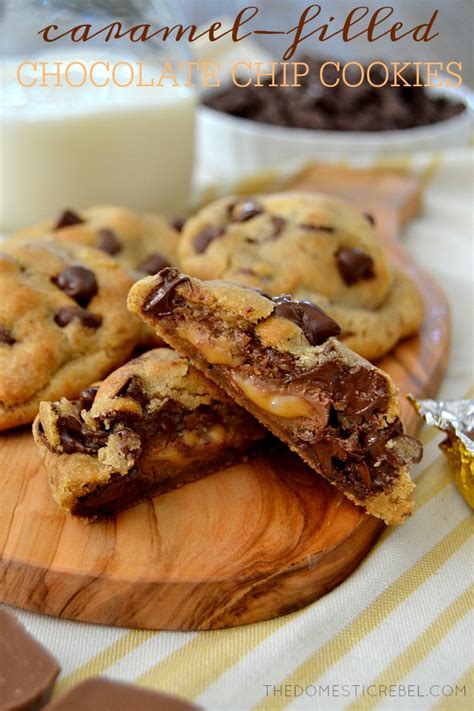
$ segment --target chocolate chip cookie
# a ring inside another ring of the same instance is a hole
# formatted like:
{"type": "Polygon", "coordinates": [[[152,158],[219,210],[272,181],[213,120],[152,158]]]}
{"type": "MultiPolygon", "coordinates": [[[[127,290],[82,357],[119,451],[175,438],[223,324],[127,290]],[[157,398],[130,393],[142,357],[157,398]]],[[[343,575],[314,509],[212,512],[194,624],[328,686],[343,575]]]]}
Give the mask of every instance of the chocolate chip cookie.
{"type": "Polygon", "coordinates": [[[54,219],[19,232],[14,236],[22,239],[43,238],[47,233],[58,240],[94,247],[112,256],[126,269],[131,273],[134,279],[154,274],[164,267],[175,264],[175,256],[182,222],[178,220],[174,221],[159,215],[139,215],[128,209],[114,206],[96,206],[80,211],[65,209],[54,219]]]}
{"type": "Polygon", "coordinates": [[[341,326],[341,332],[338,337],[340,341],[359,354],[371,361],[376,361],[392,349],[401,339],[415,334],[421,325],[424,314],[423,304],[419,293],[413,281],[401,271],[394,269],[393,282],[387,297],[377,309],[344,306],[330,301],[322,295],[303,289],[296,290],[295,299],[312,301],[325,310],[341,326]]]}
{"type": "Polygon", "coordinates": [[[392,269],[369,216],[360,214],[352,207],[332,198],[318,194],[289,192],[260,196],[255,198],[229,197],[220,199],[205,207],[186,222],[178,249],[179,264],[187,273],[205,279],[223,279],[247,286],[259,288],[273,296],[283,293],[311,295],[311,299],[321,304],[342,326],[341,338],[360,354],[370,359],[378,358],[392,348],[398,340],[416,332],[424,315],[420,295],[410,280],[392,269]]]}
{"type": "MultiPolygon", "coordinates": [[[[28,239],[48,237],[60,241],[94,247],[116,259],[123,268],[127,270],[134,281],[146,275],[153,275],[166,266],[176,264],[176,251],[180,232],[184,224],[183,220],[172,220],[160,215],[140,215],[126,208],[114,206],[96,206],[80,211],[65,209],[53,219],[19,232],[13,236],[22,239],[28,239]]],[[[148,348],[164,344],[143,325],[139,344],[148,348]]]]}
{"type": "Polygon", "coordinates": [[[298,289],[306,289],[319,293],[332,301],[348,306],[376,308],[385,300],[393,281],[391,269],[377,235],[368,220],[352,208],[330,197],[315,194],[284,192],[251,198],[225,197],[205,206],[185,224],[178,250],[180,265],[184,271],[204,279],[222,279],[264,289],[270,294],[293,293],[298,289]]]}
{"type": "Polygon", "coordinates": [[[126,309],[126,296],[132,281],[119,264],[109,256],[94,249],[69,243],[10,240],[1,245],[0,256],[0,415],[0,430],[33,421],[41,400],[77,396],[82,389],[125,361],[137,343],[141,325],[126,309]]]}
{"type": "Polygon", "coordinates": [[[337,340],[341,327],[315,304],[293,300],[290,296],[270,297],[251,289],[220,281],[203,282],[167,267],[159,274],[136,283],[129,293],[129,308],[156,329],[159,335],[190,360],[221,388],[296,452],[315,470],[368,512],[390,524],[401,523],[413,508],[412,491],[414,487],[407,470],[407,465],[420,459],[421,448],[418,442],[404,433],[396,389],[388,374],[365,361],[337,340]]]}
{"type": "Polygon", "coordinates": [[[44,459],[54,498],[66,512],[89,519],[107,516],[156,494],[163,493],[209,474],[240,459],[266,437],[267,433],[256,420],[192,366],[188,361],[169,348],[160,348],[149,351],[110,374],[101,384],[86,389],[76,401],[42,402],[33,427],[34,437],[44,459]]]}

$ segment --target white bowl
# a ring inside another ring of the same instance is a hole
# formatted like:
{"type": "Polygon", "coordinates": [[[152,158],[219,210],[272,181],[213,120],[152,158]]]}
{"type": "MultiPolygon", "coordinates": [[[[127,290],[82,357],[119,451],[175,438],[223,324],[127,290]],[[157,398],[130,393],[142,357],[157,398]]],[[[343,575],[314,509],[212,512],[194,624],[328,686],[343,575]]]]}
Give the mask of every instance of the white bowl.
{"type": "Polygon", "coordinates": [[[276,168],[284,162],[318,160],[325,162],[338,162],[342,160],[358,165],[371,163],[378,158],[416,152],[432,152],[469,145],[472,134],[474,111],[474,94],[465,87],[454,89],[431,89],[430,93],[466,103],[466,111],[450,119],[428,126],[399,130],[375,132],[349,132],[303,129],[275,126],[232,116],[202,105],[198,111],[198,160],[205,172],[229,180],[234,180],[253,173],[276,168]]]}

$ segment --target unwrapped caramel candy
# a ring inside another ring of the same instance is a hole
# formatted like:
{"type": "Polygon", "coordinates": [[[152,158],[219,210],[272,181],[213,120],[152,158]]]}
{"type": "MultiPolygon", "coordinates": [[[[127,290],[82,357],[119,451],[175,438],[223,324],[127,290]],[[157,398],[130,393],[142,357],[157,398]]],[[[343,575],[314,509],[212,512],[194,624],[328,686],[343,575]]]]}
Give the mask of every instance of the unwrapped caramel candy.
{"type": "Polygon", "coordinates": [[[446,433],[446,438],[440,443],[440,447],[445,454],[453,471],[457,488],[470,507],[474,510],[474,400],[457,400],[449,401],[417,400],[410,396],[410,400],[420,415],[424,417],[427,424],[434,426],[446,433]]]}

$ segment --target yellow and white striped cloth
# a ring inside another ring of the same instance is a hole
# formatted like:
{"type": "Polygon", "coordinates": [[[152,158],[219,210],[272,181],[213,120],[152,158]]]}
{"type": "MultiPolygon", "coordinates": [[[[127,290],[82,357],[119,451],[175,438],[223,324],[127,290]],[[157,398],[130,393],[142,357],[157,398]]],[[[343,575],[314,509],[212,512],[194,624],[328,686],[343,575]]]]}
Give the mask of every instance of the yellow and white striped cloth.
{"type": "MultiPolygon", "coordinates": [[[[426,428],[421,435],[426,448],[423,462],[413,471],[417,483],[415,515],[404,525],[386,530],[370,554],[348,580],[322,599],[303,610],[280,619],[229,630],[196,633],[158,632],[117,629],[57,620],[19,611],[19,616],[33,634],[57,656],[63,668],[55,695],[88,676],[101,674],[185,696],[212,710],[347,709],[474,709],[472,666],[473,620],[469,620],[472,596],[473,550],[469,540],[473,532],[472,514],[453,484],[449,469],[437,446],[442,435],[426,428]]],[[[406,238],[408,247],[443,286],[453,309],[453,345],[448,374],[441,391],[444,398],[473,397],[473,322],[472,153],[464,152],[438,157],[427,192],[425,214],[410,226],[406,238]]]]}

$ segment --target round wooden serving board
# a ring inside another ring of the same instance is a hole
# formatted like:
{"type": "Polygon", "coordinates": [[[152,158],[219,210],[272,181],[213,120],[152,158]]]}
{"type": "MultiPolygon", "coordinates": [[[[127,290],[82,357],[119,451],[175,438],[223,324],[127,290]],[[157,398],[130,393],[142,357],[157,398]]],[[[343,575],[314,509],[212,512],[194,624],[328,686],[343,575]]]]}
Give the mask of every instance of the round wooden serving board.
{"type": "MultiPolygon", "coordinates": [[[[87,526],[62,514],[51,498],[46,477],[28,427],[0,436],[0,600],[30,610],[61,617],[114,625],[159,629],[217,629],[266,619],[293,611],[317,599],[345,579],[368,552],[384,525],[378,520],[368,516],[304,466],[297,457],[282,448],[270,456],[239,465],[138,506],[107,521],[87,526]]],[[[401,392],[430,397],[436,393],[445,369],[449,339],[449,315],[443,295],[429,277],[411,262],[395,237],[405,220],[415,213],[419,203],[418,187],[413,178],[343,170],[310,168],[290,186],[313,190],[322,188],[343,194],[373,213],[395,261],[413,274],[425,298],[426,316],[420,337],[403,342],[381,364],[399,385],[401,392]]],[[[413,411],[404,403],[404,420],[409,433],[416,433],[419,423],[413,411]]]]}

